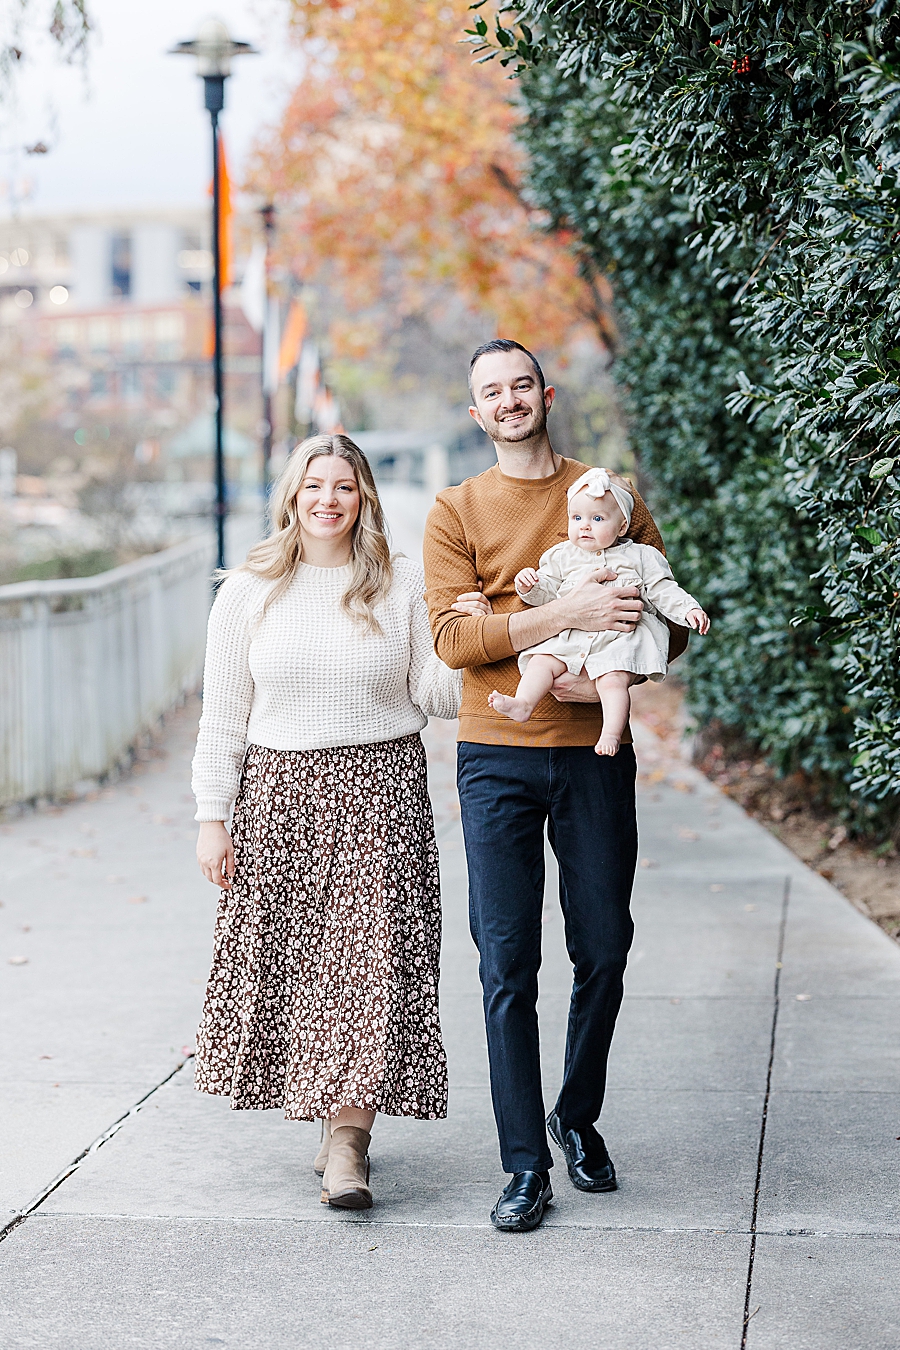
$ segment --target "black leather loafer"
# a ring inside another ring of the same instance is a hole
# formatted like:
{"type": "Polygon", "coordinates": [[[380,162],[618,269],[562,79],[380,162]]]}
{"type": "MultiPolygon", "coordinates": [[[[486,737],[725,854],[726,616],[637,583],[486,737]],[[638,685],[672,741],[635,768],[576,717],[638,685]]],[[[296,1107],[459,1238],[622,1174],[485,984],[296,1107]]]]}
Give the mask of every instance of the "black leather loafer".
{"type": "Polygon", "coordinates": [[[609,1192],[617,1189],[616,1173],[602,1137],[592,1126],[580,1129],[563,1126],[555,1110],[547,1119],[547,1125],[550,1135],[562,1150],[566,1160],[569,1177],[576,1188],[588,1192],[609,1192]]]}
{"type": "Polygon", "coordinates": [[[498,1230],[514,1232],[534,1230],[541,1222],[546,1208],[552,1199],[552,1191],[548,1172],[524,1171],[515,1174],[500,1196],[491,1214],[491,1221],[498,1230]]]}

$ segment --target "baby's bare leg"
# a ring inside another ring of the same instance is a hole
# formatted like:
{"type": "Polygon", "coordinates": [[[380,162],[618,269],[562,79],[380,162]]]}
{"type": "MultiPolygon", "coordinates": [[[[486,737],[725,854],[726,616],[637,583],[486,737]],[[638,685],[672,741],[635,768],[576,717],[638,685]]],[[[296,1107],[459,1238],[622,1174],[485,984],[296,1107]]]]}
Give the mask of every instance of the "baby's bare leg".
{"type": "Polygon", "coordinates": [[[548,654],[538,654],[530,659],[517,687],[515,696],[511,697],[493,691],[488,700],[491,707],[496,711],[519,722],[525,722],[529,720],[537,704],[549,691],[555,679],[566,671],[567,667],[564,661],[548,654]]]}
{"type": "Polygon", "coordinates": [[[629,672],[621,671],[606,672],[595,680],[595,684],[600,700],[603,712],[603,728],[602,733],[595,747],[595,752],[602,756],[615,756],[620,748],[620,741],[630,714],[631,703],[629,689],[637,677],[629,672]]]}

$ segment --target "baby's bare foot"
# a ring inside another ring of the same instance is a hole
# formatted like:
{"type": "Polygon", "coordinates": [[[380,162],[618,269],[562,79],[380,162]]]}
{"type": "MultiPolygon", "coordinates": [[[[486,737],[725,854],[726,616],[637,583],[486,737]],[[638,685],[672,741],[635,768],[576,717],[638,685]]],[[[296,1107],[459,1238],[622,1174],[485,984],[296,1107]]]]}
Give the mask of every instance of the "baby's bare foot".
{"type": "Polygon", "coordinates": [[[489,696],[488,701],[490,706],[499,713],[519,722],[525,722],[529,720],[534,709],[524,701],[513,697],[503,695],[495,690],[489,696]]]}
{"type": "Polygon", "coordinates": [[[595,746],[595,753],[601,756],[614,756],[618,753],[620,746],[620,737],[604,733],[601,736],[595,746]]]}

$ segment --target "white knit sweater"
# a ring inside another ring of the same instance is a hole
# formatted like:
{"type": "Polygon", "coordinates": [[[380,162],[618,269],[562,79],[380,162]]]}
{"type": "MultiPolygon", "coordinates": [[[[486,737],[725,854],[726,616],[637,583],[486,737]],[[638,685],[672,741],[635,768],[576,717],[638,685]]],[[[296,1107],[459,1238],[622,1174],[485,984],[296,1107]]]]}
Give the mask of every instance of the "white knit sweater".
{"type": "Polygon", "coordinates": [[[430,716],[452,719],[458,714],[462,673],[448,669],[434,654],[421,568],[405,557],[396,557],[391,592],[375,609],[383,634],[368,634],[339,607],[352,568],[321,568],[302,564],[287,591],[262,614],[263,603],[272,583],[247,572],[234,573],[222,584],[210,614],[205,667],[203,709],[193,767],[193,787],[199,821],[227,820],[236,795],[247,744],[279,750],[303,750],[387,741],[422,730],[430,716]]]}

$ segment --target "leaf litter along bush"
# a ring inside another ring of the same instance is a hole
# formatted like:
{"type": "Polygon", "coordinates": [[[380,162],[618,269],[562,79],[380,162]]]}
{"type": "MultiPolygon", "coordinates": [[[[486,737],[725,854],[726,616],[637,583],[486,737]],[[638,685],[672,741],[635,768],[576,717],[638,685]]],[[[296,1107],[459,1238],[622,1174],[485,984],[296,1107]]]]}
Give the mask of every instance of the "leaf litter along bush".
{"type": "Polygon", "coordinates": [[[536,200],[583,239],[585,266],[612,274],[628,338],[620,364],[639,456],[651,479],[677,570],[709,601],[717,621],[712,640],[694,644],[689,663],[691,703],[700,718],[716,717],[759,742],[785,771],[796,766],[827,782],[861,823],[880,830],[896,823],[900,789],[900,131],[900,22],[896,0],[874,5],[729,3],[714,6],[683,0],[518,0],[506,10],[475,20],[471,34],[481,59],[497,55],[517,76],[529,116],[526,133],[536,200]]]}

